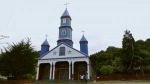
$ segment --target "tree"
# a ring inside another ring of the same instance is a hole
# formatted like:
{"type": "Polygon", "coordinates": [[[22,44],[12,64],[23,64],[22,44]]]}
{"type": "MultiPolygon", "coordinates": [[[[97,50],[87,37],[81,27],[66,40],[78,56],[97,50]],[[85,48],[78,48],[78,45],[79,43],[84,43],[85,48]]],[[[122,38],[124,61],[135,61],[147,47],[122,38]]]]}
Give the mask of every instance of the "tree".
{"type": "Polygon", "coordinates": [[[96,72],[97,75],[100,75],[101,74],[99,70],[102,68],[100,67],[107,65],[105,66],[109,65],[113,67],[114,67],[114,71],[117,73],[123,72],[122,71],[122,62],[120,61],[121,57],[120,59],[121,55],[121,50],[122,49],[118,48],[111,46],[110,46],[105,50],[107,51],[101,51],[90,56],[91,63],[93,67],[96,72]]]}
{"type": "Polygon", "coordinates": [[[113,67],[109,65],[105,65],[101,67],[100,72],[101,74],[105,75],[109,75],[114,73],[114,67],[113,67]]]}
{"type": "Polygon", "coordinates": [[[124,36],[123,34],[124,38],[123,36],[122,47],[122,57],[123,65],[125,66],[125,70],[131,70],[132,72],[133,66],[133,62],[135,54],[135,41],[131,33],[129,32],[131,31],[126,30],[124,36]]]}
{"type": "Polygon", "coordinates": [[[34,49],[29,38],[27,39],[25,40],[27,41],[21,40],[23,41],[16,43],[11,44],[13,45],[9,45],[9,47],[5,48],[5,52],[2,51],[2,54],[0,58],[0,73],[5,76],[9,76],[10,78],[10,76],[15,79],[22,79],[26,74],[30,74],[34,75],[35,73],[35,68],[37,63],[37,59],[39,55],[40,54],[36,51],[34,49]]]}

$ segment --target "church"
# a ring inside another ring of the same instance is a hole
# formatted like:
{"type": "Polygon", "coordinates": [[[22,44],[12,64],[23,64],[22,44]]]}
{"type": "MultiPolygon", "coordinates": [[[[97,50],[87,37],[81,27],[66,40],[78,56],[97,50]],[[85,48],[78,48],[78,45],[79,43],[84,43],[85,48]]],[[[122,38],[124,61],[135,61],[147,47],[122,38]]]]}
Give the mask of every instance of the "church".
{"type": "Polygon", "coordinates": [[[78,80],[80,79],[80,75],[85,75],[83,74],[87,73],[88,79],[89,81],[92,75],[93,74],[91,65],[88,53],[88,42],[84,35],[82,37],[81,35],[81,40],[79,42],[80,46],[80,50],[73,48],[72,33],[73,30],[71,26],[71,20],[72,20],[67,9],[67,7],[64,12],[60,18],[60,21],[59,34],[57,42],[57,46],[52,49],[48,49],[50,48],[49,42],[48,44],[47,38],[42,44],[41,47],[41,51],[40,56],[38,60],[36,77],[36,81],[48,80],[51,81],[60,80],[71,81],[78,80]]]}

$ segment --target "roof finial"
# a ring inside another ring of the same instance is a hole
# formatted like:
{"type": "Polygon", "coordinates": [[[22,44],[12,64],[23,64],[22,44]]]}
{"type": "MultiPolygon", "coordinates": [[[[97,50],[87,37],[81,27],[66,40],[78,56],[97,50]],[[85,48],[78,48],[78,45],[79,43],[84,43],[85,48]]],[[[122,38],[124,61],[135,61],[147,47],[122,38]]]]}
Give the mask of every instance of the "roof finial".
{"type": "Polygon", "coordinates": [[[84,32],[86,31],[80,31],[83,32],[83,36],[84,34],[84,32]]]}
{"type": "Polygon", "coordinates": [[[69,3],[68,4],[66,0],[66,4],[63,5],[66,5],[66,9],[67,7],[67,6],[69,3]]]}
{"type": "Polygon", "coordinates": [[[48,36],[46,33],[45,37],[46,35],[46,40],[48,36]]]}

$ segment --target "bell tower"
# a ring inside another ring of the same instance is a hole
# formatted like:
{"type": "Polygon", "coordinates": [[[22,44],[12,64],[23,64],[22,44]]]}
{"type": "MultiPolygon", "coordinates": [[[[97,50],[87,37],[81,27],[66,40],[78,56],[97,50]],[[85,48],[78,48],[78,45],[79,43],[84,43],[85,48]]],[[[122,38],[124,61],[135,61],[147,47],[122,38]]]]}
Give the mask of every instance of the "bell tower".
{"type": "Polygon", "coordinates": [[[59,37],[57,41],[57,45],[58,45],[62,42],[63,42],[72,47],[73,47],[72,34],[71,20],[72,20],[68,12],[67,7],[64,12],[60,18],[61,20],[59,30],[59,37]]]}

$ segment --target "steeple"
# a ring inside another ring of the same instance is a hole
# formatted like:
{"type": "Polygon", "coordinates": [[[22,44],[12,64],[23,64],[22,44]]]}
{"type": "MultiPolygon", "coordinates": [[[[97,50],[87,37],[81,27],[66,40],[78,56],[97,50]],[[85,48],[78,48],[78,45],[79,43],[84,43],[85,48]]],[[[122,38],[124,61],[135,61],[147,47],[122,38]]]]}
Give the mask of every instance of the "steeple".
{"type": "Polygon", "coordinates": [[[66,43],[67,44],[72,47],[73,47],[72,34],[71,20],[72,20],[67,9],[67,7],[60,18],[61,20],[59,30],[59,37],[57,43],[57,45],[61,43],[62,42],[66,43]]]}
{"type": "Polygon", "coordinates": [[[67,7],[64,12],[61,17],[61,18],[66,17],[70,17],[71,20],[71,18],[68,12],[67,7]]]}
{"type": "Polygon", "coordinates": [[[88,55],[88,42],[84,36],[85,35],[83,35],[79,43],[80,43],[80,51],[88,55]]]}
{"type": "Polygon", "coordinates": [[[80,41],[81,42],[86,41],[84,42],[88,42],[86,38],[83,36],[85,35],[83,35],[80,41]]]}
{"type": "Polygon", "coordinates": [[[44,55],[45,53],[49,51],[49,48],[50,46],[47,40],[47,39],[42,43],[41,47],[41,51],[40,56],[44,55]]]}

